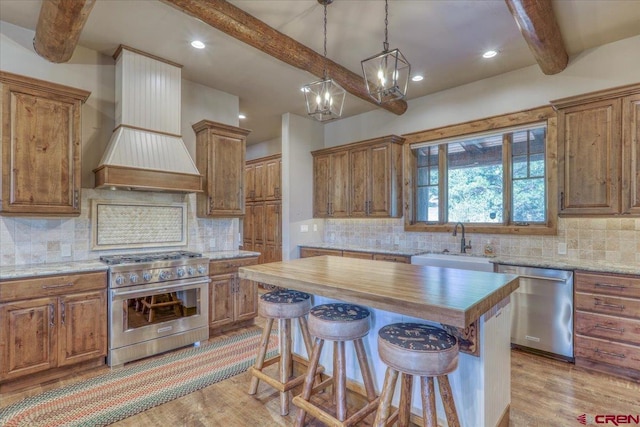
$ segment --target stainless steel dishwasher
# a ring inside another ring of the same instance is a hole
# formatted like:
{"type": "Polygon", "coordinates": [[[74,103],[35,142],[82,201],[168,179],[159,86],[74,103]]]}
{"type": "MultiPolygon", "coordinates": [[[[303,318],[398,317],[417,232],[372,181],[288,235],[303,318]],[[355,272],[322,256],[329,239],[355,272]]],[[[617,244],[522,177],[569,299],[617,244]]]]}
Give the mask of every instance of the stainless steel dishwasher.
{"type": "Polygon", "coordinates": [[[511,341],[513,346],[524,348],[550,355],[554,357],[572,361],[574,357],[573,336],[573,271],[558,270],[498,264],[496,268],[496,272],[520,275],[519,287],[512,295],[513,308],[512,313],[511,341]]]}

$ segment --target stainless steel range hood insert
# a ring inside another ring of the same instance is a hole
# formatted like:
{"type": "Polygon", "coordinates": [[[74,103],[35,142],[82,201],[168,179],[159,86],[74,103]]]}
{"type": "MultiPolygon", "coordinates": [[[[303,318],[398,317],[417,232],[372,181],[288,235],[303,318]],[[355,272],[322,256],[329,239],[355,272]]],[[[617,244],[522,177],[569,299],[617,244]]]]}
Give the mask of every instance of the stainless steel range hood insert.
{"type": "Polygon", "coordinates": [[[96,188],[120,188],[134,190],[177,192],[184,193],[202,191],[202,177],[189,154],[180,134],[181,100],[181,66],[121,45],[115,55],[116,59],[116,127],[98,167],[94,170],[96,181],[96,188]]]}

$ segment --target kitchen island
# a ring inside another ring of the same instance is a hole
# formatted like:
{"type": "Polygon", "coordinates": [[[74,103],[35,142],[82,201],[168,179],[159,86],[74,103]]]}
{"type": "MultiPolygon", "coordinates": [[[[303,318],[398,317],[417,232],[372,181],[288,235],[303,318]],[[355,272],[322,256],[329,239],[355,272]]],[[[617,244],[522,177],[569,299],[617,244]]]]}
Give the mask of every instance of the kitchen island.
{"type": "MultiPolygon", "coordinates": [[[[477,356],[461,353],[457,370],[449,375],[461,424],[465,427],[507,425],[510,399],[510,309],[509,296],[518,286],[518,277],[513,275],[431,267],[327,256],[320,256],[239,268],[239,277],[263,283],[306,292],[314,295],[314,304],[338,301],[345,301],[369,307],[372,312],[372,329],[364,341],[371,363],[378,392],[381,388],[386,367],[379,359],[377,353],[377,334],[379,329],[390,323],[416,321],[434,324],[440,323],[463,329],[478,320],[476,332],[480,348],[477,356]]],[[[357,368],[354,354],[348,354],[347,359],[347,375],[353,381],[363,383],[357,368]]],[[[329,352],[324,352],[321,362],[330,371],[331,361],[329,352]]],[[[444,421],[444,411],[438,398],[438,414],[440,421],[444,421]]],[[[414,405],[421,404],[417,387],[414,391],[414,405]]],[[[300,338],[295,343],[297,351],[303,353],[300,338]]]]}

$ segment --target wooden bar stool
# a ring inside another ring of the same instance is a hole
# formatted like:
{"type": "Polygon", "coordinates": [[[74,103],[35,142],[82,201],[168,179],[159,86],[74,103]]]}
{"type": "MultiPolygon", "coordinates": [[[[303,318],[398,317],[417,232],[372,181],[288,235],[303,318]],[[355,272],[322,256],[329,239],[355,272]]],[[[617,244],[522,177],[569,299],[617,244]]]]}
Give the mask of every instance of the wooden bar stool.
{"type": "Polygon", "coordinates": [[[456,337],[437,327],[415,323],[398,323],[384,326],[378,333],[378,350],[380,359],[388,366],[380,399],[380,404],[373,426],[380,427],[394,423],[397,419],[400,426],[409,426],[413,377],[419,375],[420,379],[424,426],[437,427],[434,384],[433,379],[436,376],[449,427],[459,427],[459,422],[453,397],[447,374],[453,372],[458,366],[459,347],[456,337]],[[393,396],[399,372],[402,373],[401,391],[399,409],[389,416],[393,396]]]}
{"type": "Polygon", "coordinates": [[[337,303],[319,305],[311,309],[309,317],[309,329],[312,336],[316,337],[310,362],[301,394],[294,397],[293,403],[300,408],[296,421],[296,426],[300,427],[304,424],[306,413],[318,419],[329,426],[349,426],[354,425],[361,421],[370,413],[376,410],[378,402],[362,338],[367,335],[370,329],[370,312],[365,308],[353,304],[337,303]],[[353,341],[362,375],[369,403],[347,418],[345,341],[353,341]],[[314,387],[314,375],[325,340],[334,341],[333,368],[333,376],[314,387]],[[333,384],[336,407],[336,417],[310,402],[312,394],[324,389],[333,384]]]}
{"type": "MultiPolygon", "coordinates": [[[[260,379],[280,392],[281,410],[281,415],[287,415],[289,411],[289,390],[301,384],[304,380],[304,375],[291,379],[293,372],[293,363],[291,331],[291,320],[297,318],[308,356],[312,354],[311,339],[305,316],[309,313],[311,306],[310,294],[292,290],[280,289],[262,295],[259,300],[258,311],[259,315],[267,319],[265,324],[255,365],[248,370],[252,376],[249,392],[250,395],[256,394],[260,379]],[[278,319],[279,329],[279,340],[280,354],[267,360],[265,358],[274,319],[278,319]],[[280,361],[279,370],[279,380],[274,379],[262,372],[263,368],[280,361]]],[[[307,361],[300,358],[298,362],[307,365],[307,361]]]]}

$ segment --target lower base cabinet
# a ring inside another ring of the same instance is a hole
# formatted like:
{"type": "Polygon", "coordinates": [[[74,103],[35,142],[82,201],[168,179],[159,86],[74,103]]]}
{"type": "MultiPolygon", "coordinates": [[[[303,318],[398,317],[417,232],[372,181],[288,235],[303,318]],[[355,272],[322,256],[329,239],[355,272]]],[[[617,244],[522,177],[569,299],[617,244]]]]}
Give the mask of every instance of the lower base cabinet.
{"type": "Polygon", "coordinates": [[[107,326],[106,273],[89,273],[85,274],[43,277],[0,282],[0,384],[29,377],[36,379],[35,374],[47,374],[49,378],[55,378],[55,371],[70,367],[93,360],[98,364],[104,364],[107,348],[107,326]]]}
{"type": "Polygon", "coordinates": [[[241,279],[238,275],[238,268],[243,266],[254,265],[258,263],[258,257],[250,257],[222,260],[214,260],[210,262],[209,269],[211,281],[209,285],[210,292],[209,299],[210,304],[209,319],[209,327],[212,332],[231,329],[245,325],[256,317],[258,313],[258,296],[257,283],[246,279],[241,279]]]}
{"type": "Polygon", "coordinates": [[[305,247],[300,247],[300,258],[328,255],[362,259],[367,259],[400,263],[411,263],[411,256],[397,255],[374,253],[362,251],[354,251],[334,249],[328,249],[305,247]]]}
{"type": "Polygon", "coordinates": [[[634,276],[582,272],[578,271],[575,275],[575,357],[576,365],[640,381],[640,277],[634,276]]]}

